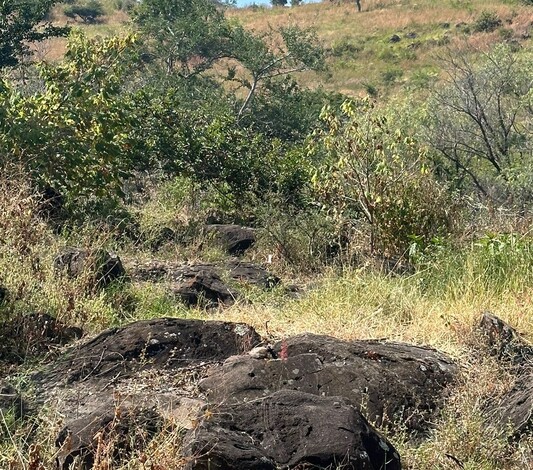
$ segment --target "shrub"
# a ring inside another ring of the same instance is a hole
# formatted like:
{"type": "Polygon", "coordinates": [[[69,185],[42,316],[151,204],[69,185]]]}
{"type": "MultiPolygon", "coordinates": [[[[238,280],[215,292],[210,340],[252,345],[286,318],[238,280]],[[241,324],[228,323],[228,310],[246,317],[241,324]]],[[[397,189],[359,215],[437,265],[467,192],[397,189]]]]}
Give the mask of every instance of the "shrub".
{"type": "Polygon", "coordinates": [[[98,22],[105,12],[102,4],[97,0],[90,0],[85,4],[74,4],[68,5],[64,7],[63,12],[67,17],[74,19],[81,19],[84,23],[88,23],[90,24],[98,22]]]}
{"type": "Polygon", "coordinates": [[[415,140],[398,129],[393,128],[385,115],[376,110],[368,99],[356,102],[347,101],[343,104],[340,114],[327,109],[322,113],[327,128],[317,134],[310,151],[322,155],[322,160],[318,165],[314,179],[317,194],[325,210],[339,221],[338,226],[350,225],[368,235],[370,252],[389,256],[407,256],[409,247],[414,241],[421,245],[429,244],[435,236],[446,234],[451,228],[453,205],[452,198],[442,185],[438,184],[427,167],[425,153],[415,140]]]}
{"type": "Polygon", "coordinates": [[[483,11],[480,15],[476,20],[474,24],[474,32],[491,32],[498,28],[502,25],[502,22],[496,14],[497,13],[487,11],[483,11]]]}

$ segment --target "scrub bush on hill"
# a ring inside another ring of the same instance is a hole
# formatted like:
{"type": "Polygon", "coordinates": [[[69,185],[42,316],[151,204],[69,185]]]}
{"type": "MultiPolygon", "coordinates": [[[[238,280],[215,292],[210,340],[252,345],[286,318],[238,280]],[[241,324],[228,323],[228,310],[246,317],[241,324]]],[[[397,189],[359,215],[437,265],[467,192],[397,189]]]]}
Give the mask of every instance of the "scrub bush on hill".
{"type": "Polygon", "coordinates": [[[310,148],[312,154],[321,156],[314,178],[315,189],[325,211],[333,218],[339,220],[338,226],[351,225],[357,232],[368,235],[370,252],[390,256],[406,256],[412,243],[424,246],[430,243],[434,237],[446,234],[451,230],[453,217],[453,201],[445,187],[437,183],[427,166],[426,155],[416,140],[390,124],[386,115],[379,111],[367,100],[355,101],[346,101],[339,112],[326,107],[322,115],[327,128],[316,133],[315,139],[310,148]]]}

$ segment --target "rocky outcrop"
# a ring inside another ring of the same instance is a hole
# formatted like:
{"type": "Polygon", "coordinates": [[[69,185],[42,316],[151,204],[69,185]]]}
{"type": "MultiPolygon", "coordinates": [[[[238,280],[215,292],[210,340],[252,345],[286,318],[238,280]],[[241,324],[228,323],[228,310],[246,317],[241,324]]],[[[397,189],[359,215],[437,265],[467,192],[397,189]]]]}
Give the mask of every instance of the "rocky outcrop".
{"type": "Polygon", "coordinates": [[[125,270],[120,259],[116,254],[110,253],[100,249],[94,251],[77,248],[67,248],[60,253],[54,260],[54,266],[57,271],[65,274],[71,278],[80,278],[84,276],[88,288],[101,288],[105,287],[114,281],[125,277],[125,270]]]}
{"type": "Polygon", "coordinates": [[[63,357],[33,376],[37,396],[50,407],[60,410],[65,419],[64,427],[57,439],[58,466],[64,470],[74,461],[89,468],[104,450],[112,461],[126,461],[132,450],[142,448],[167,418],[185,431],[184,461],[190,470],[223,469],[332,468],[337,465],[347,469],[392,470],[401,468],[400,457],[390,442],[370,425],[368,421],[392,427],[398,422],[413,431],[425,431],[440,405],[447,387],[455,378],[457,367],[449,358],[430,348],[382,341],[344,341],[325,336],[303,334],[272,345],[265,344],[253,329],[245,324],[172,318],[138,321],[122,328],[113,328],[68,350],[63,357]]]}
{"type": "Polygon", "coordinates": [[[63,357],[32,376],[39,400],[52,408],[60,410],[65,419],[65,425],[57,439],[59,468],[65,468],[77,458],[87,469],[91,467],[98,445],[110,452],[113,460],[124,460],[133,448],[146,444],[162,419],[170,419],[183,429],[192,428],[198,410],[206,404],[197,388],[197,382],[206,375],[209,367],[222,361],[232,355],[245,353],[260,341],[259,335],[248,325],[237,323],[166,318],[136,322],[121,328],[109,329],[89,341],[83,342],[68,350],[63,357]],[[133,439],[137,434],[145,437],[145,441],[133,439]]]}
{"type": "Polygon", "coordinates": [[[211,406],[202,412],[204,417],[197,427],[186,435],[184,446],[184,457],[189,462],[186,468],[190,470],[274,470],[280,468],[294,469],[301,468],[339,468],[357,470],[401,470],[400,458],[393,446],[371,426],[356,408],[347,400],[341,397],[323,397],[297,391],[284,390],[272,393],[260,399],[230,405],[225,403],[218,406],[211,406]]]}
{"type": "Polygon", "coordinates": [[[407,344],[378,341],[344,341],[326,336],[304,334],[290,338],[273,346],[273,357],[264,359],[253,354],[230,357],[222,366],[215,369],[209,377],[200,382],[200,388],[213,403],[240,403],[261,399],[277,390],[294,390],[320,396],[342,396],[361,409],[368,419],[379,424],[391,424],[399,420],[409,429],[422,432],[428,428],[433,412],[438,409],[447,386],[453,381],[457,373],[457,366],[446,356],[432,349],[407,344]]]}
{"type": "Polygon", "coordinates": [[[241,298],[240,292],[229,286],[222,280],[222,276],[226,276],[238,283],[244,285],[253,285],[266,289],[270,289],[280,284],[281,280],[261,266],[256,264],[233,259],[223,264],[204,263],[190,264],[181,264],[163,263],[155,261],[134,267],[131,271],[131,278],[136,281],[167,282],[172,293],[188,306],[198,306],[207,308],[231,305],[237,299],[241,298]]]}
{"type": "Polygon", "coordinates": [[[232,355],[244,353],[260,341],[259,335],[248,325],[237,323],[169,318],[161,318],[135,322],[121,328],[113,328],[105,331],[90,341],[76,346],[66,353],[65,357],[51,365],[43,372],[35,376],[36,380],[49,385],[64,384],[92,380],[104,381],[118,374],[122,379],[144,369],[177,369],[204,362],[220,362],[232,355]]]}

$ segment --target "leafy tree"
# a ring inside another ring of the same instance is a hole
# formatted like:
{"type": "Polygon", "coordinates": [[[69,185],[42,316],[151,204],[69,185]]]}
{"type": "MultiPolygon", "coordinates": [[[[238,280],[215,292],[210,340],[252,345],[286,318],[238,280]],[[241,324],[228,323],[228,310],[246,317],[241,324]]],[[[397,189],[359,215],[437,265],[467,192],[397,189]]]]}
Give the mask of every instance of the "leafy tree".
{"type": "Polygon", "coordinates": [[[62,27],[57,27],[45,22],[51,8],[58,0],[0,0],[0,68],[16,66],[23,56],[30,55],[30,43],[38,42],[51,37],[65,35],[69,29],[62,27]]]}
{"type": "Polygon", "coordinates": [[[283,78],[265,81],[262,92],[256,98],[251,105],[249,111],[242,118],[240,123],[244,126],[251,126],[254,130],[272,138],[278,138],[285,142],[302,142],[320,123],[319,117],[323,107],[328,104],[338,108],[345,99],[344,95],[327,92],[321,89],[311,90],[301,87],[291,75],[283,78]]]}
{"type": "Polygon", "coordinates": [[[145,145],[135,139],[135,131],[140,125],[136,118],[135,106],[128,96],[122,94],[122,86],[135,61],[134,38],[130,37],[99,40],[88,40],[79,33],[70,38],[65,60],[58,64],[40,64],[40,74],[44,88],[39,92],[28,96],[4,82],[0,90],[0,109],[4,109],[0,121],[0,149],[5,157],[18,161],[24,166],[39,185],[55,187],[62,193],[74,197],[80,195],[114,196],[121,193],[122,183],[142,162],[137,159],[145,153],[138,146],[145,145]]]}
{"type": "Polygon", "coordinates": [[[315,70],[324,69],[324,51],[320,46],[313,31],[292,26],[269,31],[260,35],[245,29],[239,24],[227,20],[221,7],[211,0],[146,0],[139,5],[134,15],[134,20],[147,40],[153,58],[163,60],[167,74],[176,74],[184,78],[191,78],[211,69],[216,62],[225,59],[228,70],[225,80],[234,82],[246,89],[246,96],[238,108],[237,114],[240,119],[251,104],[260,85],[277,77],[310,69],[315,70]]]}
{"type": "Polygon", "coordinates": [[[272,29],[263,35],[255,35],[241,28],[234,32],[235,43],[239,45],[235,52],[235,57],[247,72],[241,78],[235,74],[231,74],[232,79],[236,81],[247,90],[246,96],[238,111],[238,119],[242,117],[252,102],[259,86],[276,78],[307,70],[325,70],[325,54],[313,30],[290,26],[280,28],[276,30],[272,29]]]}
{"type": "Polygon", "coordinates": [[[512,181],[518,170],[523,173],[529,165],[532,148],[531,135],[533,83],[531,77],[533,72],[531,54],[524,53],[516,54],[507,46],[498,46],[492,51],[471,56],[454,52],[443,59],[447,67],[447,83],[435,92],[429,106],[429,141],[444,159],[439,168],[463,186],[470,182],[482,195],[501,201],[508,197],[512,181]]]}
{"type": "Polygon", "coordinates": [[[272,6],[275,7],[283,7],[287,5],[288,1],[289,0],[271,0],[272,6]]]}
{"type": "Polygon", "coordinates": [[[134,11],[133,16],[134,22],[142,33],[148,40],[149,51],[152,57],[163,60],[167,73],[177,73],[184,77],[190,77],[208,69],[218,60],[232,55],[233,45],[231,38],[232,27],[217,4],[210,0],[144,0],[134,11]]]}
{"type": "Polygon", "coordinates": [[[75,19],[79,18],[85,23],[94,23],[98,22],[100,18],[104,15],[104,9],[102,4],[97,0],[89,0],[88,2],[83,4],[78,4],[68,5],[63,9],[64,13],[67,17],[75,19]]]}

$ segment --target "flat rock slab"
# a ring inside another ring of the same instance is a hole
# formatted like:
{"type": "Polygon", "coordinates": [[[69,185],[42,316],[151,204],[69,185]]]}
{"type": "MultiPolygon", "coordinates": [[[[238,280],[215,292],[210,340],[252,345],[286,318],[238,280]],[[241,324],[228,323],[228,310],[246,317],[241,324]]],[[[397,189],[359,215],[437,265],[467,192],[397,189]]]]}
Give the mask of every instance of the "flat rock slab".
{"type": "Polygon", "coordinates": [[[113,328],[105,331],[89,341],[78,345],[70,349],[63,359],[52,364],[44,371],[34,376],[35,381],[48,385],[69,384],[91,380],[104,381],[112,377],[127,377],[141,370],[152,369],[177,369],[200,363],[222,361],[231,355],[244,353],[262,340],[253,328],[245,324],[227,322],[194,320],[174,318],[161,318],[135,322],[121,328],[113,328]]]}
{"type": "Polygon", "coordinates": [[[281,283],[280,278],[270,272],[262,266],[258,264],[233,259],[225,263],[216,264],[212,263],[179,264],[175,263],[165,263],[157,261],[152,261],[136,266],[131,269],[131,277],[133,280],[157,282],[162,281],[181,282],[188,278],[194,277],[200,271],[211,272],[217,276],[223,276],[226,272],[230,278],[240,283],[256,285],[263,288],[268,289],[275,287],[281,283]]]}
{"type": "Polygon", "coordinates": [[[356,408],[347,400],[341,397],[322,397],[302,392],[285,390],[273,393],[259,399],[233,405],[225,404],[210,407],[202,412],[205,417],[194,430],[190,430],[184,441],[184,455],[188,462],[186,470],[255,470],[339,468],[357,470],[401,470],[400,458],[393,446],[371,426],[356,408]]]}
{"type": "Polygon", "coordinates": [[[429,427],[429,419],[440,404],[447,385],[454,381],[458,369],[450,358],[432,349],[407,344],[376,341],[344,341],[326,336],[302,334],[274,345],[272,355],[279,358],[263,359],[254,354],[231,357],[222,366],[212,370],[211,374],[198,385],[213,403],[241,403],[263,398],[273,392],[280,390],[294,390],[321,396],[342,396],[361,409],[368,419],[381,425],[401,420],[411,431],[423,431],[429,427]]]}

